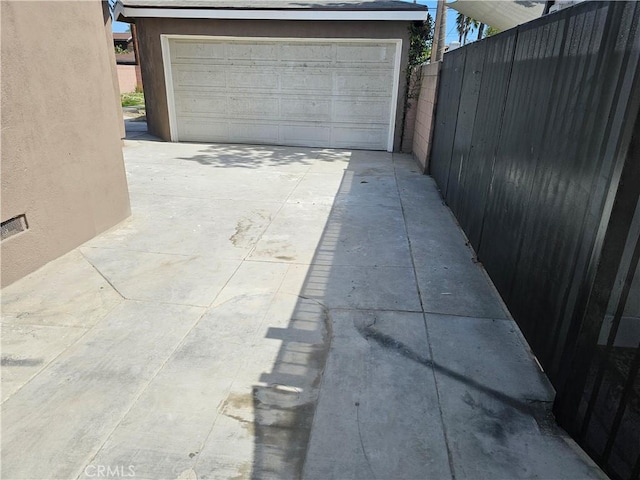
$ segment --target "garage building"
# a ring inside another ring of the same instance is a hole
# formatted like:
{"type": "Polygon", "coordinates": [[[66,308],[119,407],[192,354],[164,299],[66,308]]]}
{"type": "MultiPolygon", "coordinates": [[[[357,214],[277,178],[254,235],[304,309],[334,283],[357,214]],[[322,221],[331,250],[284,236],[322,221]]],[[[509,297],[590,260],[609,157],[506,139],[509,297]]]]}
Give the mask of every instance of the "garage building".
{"type": "Polygon", "coordinates": [[[352,148],[393,151],[399,149],[403,111],[410,22],[426,20],[426,7],[402,1],[299,1],[263,0],[254,2],[205,0],[119,0],[116,6],[117,19],[136,23],[150,133],[169,141],[186,141],[261,144],[340,148],[352,148]]]}

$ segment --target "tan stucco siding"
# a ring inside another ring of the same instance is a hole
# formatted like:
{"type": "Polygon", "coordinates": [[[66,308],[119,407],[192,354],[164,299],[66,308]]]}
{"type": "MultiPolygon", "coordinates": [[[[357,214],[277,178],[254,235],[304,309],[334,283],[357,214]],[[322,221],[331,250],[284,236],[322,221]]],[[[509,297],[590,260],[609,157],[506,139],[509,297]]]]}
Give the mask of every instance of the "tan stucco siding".
{"type": "Polygon", "coordinates": [[[408,30],[409,22],[383,21],[286,21],[167,19],[136,19],[143,81],[145,86],[146,109],[149,132],[166,140],[170,140],[169,120],[160,36],[164,34],[224,36],[253,37],[304,38],[350,38],[399,39],[403,40],[400,74],[400,84],[395,125],[394,150],[399,150],[405,88],[405,73],[408,57],[408,30]]]}
{"type": "Polygon", "coordinates": [[[1,221],[26,213],[29,229],[0,243],[2,286],[8,285],[126,218],[130,213],[128,192],[122,154],[121,119],[114,88],[115,65],[112,61],[113,48],[105,31],[105,21],[100,1],[2,1],[1,10],[1,50],[2,68],[1,91],[1,159],[1,221]]]}
{"type": "Polygon", "coordinates": [[[137,88],[141,88],[141,81],[139,80],[138,73],[139,65],[118,64],[117,67],[117,74],[118,78],[119,90],[122,93],[134,92],[137,88]]]}

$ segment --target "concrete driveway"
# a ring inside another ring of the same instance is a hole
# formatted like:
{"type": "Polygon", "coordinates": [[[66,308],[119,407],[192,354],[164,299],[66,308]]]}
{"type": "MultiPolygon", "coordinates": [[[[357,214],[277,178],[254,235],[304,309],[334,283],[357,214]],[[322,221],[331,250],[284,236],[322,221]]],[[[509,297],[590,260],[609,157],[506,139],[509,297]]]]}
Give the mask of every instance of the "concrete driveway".
{"type": "Polygon", "coordinates": [[[311,478],[315,479],[486,478],[597,478],[603,475],[555,425],[549,411],[553,394],[522,339],[438,193],[431,178],[419,174],[411,156],[377,152],[274,147],[161,143],[141,133],[124,146],[132,205],[131,219],[2,291],[2,478],[311,478]]]}

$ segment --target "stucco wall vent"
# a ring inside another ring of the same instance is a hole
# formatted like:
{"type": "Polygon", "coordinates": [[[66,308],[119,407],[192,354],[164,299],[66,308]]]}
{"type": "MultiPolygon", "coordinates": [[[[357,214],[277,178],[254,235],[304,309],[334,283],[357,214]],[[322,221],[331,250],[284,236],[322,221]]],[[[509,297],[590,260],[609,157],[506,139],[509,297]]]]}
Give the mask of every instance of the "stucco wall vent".
{"type": "Polygon", "coordinates": [[[0,225],[1,229],[1,240],[3,241],[8,238],[24,231],[28,229],[28,225],[27,223],[26,216],[23,214],[2,222],[0,225]]]}

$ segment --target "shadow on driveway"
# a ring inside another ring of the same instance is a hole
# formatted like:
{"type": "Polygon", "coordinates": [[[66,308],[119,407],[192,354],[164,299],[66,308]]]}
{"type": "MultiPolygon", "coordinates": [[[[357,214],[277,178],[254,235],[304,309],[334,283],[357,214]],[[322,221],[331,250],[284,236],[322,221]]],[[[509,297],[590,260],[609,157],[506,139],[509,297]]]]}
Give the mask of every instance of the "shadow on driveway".
{"type": "Polygon", "coordinates": [[[149,142],[142,122],[130,122],[124,151],[132,205],[132,218],[2,291],[3,403],[2,468],[6,478],[88,478],[100,468],[134,469],[138,478],[355,478],[372,479],[435,478],[595,478],[601,474],[556,426],[548,411],[554,394],[465,240],[430,177],[421,175],[410,156],[368,151],[149,142]]]}

